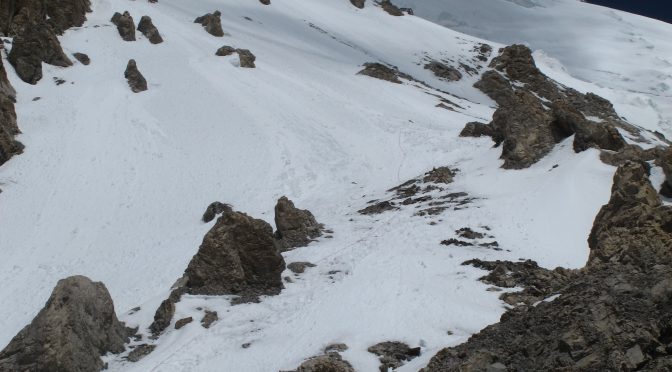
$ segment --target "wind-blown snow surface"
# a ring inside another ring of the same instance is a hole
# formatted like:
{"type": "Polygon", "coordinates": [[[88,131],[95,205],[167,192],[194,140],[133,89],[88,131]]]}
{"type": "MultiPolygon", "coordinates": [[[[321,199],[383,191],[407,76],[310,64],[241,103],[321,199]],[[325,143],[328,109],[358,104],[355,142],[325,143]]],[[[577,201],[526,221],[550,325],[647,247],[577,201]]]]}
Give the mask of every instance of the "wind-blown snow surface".
{"type": "Polygon", "coordinates": [[[198,220],[208,203],[219,200],[272,223],[276,198],[285,194],[335,231],[334,236],[285,254],[287,263],[299,260],[317,264],[275,296],[258,303],[230,307],[226,298],[184,297],[175,320],[201,307],[217,310],[221,319],[206,331],[196,322],[160,337],[157,349],[135,365],[109,356],[110,370],[163,371],[268,371],[293,368],[331,343],[344,342],[351,347],[344,355],[360,371],[376,370],[377,359],[365,349],[376,342],[395,340],[423,346],[423,356],[405,367],[410,371],[424,364],[440,348],[462,342],[471,334],[498,320],[504,305],[476,279],[484,272],[459,264],[468,259],[534,259],[544,266],[582,267],[588,255],[586,239],[596,212],[608,199],[613,169],[599,162],[596,150],[574,155],[569,141],[527,171],[504,171],[490,139],[461,139],[457,135],[467,121],[490,119],[492,101],[471,87],[477,76],[453,84],[434,79],[420,64],[425,56],[468,60],[478,40],[414,17],[391,17],[375,6],[360,11],[345,0],[285,0],[266,7],[252,0],[187,2],[164,0],[157,4],[93,0],[93,11],[84,27],[69,31],[60,39],[67,52],[87,52],[93,63],[64,69],[45,65],[45,78],[34,87],[23,83],[14,75],[9,77],[19,93],[17,106],[25,152],[0,168],[0,281],[0,344],[5,345],[40,309],[58,279],[78,273],[106,283],[121,319],[145,332],[157,306],[184,269],[211,225],[198,220]],[[433,219],[413,216],[413,207],[372,217],[356,214],[368,200],[385,197],[385,190],[443,164],[461,169],[450,190],[463,191],[478,199],[465,210],[447,211],[433,219]],[[136,20],[149,14],[166,41],[154,46],[141,36],[137,42],[123,42],[108,20],[114,12],[128,9],[136,20]],[[363,62],[385,61],[437,88],[464,98],[452,97],[416,83],[395,84],[355,74],[363,62]],[[488,226],[504,251],[439,245],[459,228],[488,226]],[[148,92],[132,94],[122,74],[129,58],[134,58],[150,84],[148,92]],[[257,57],[257,69],[239,68],[235,57],[215,57],[214,50],[223,45],[250,49],[257,57]],[[192,21],[196,16],[221,9],[226,38],[214,38],[192,21]],[[463,107],[455,112],[435,107],[439,100],[429,92],[449,99],[463,107]],[[53,84],[52,77],[65,78],[65,85],[53,84]],[[126,313],[138,305],[140,312],[126,313]]]}
{"type": "MultiPolygon", "coordinates": [[[[656,130],[672,137],[672,25],[656,20],[574,0],[396,0],[397,4],[413,8],[415,14],[460,32],[507,44],[522,43],[561,62],[573,76],[590,83],[590,90],[611,100],[619,113],[630,121],[651,130],[656,130]]],[[[542,64],[542,71],[547,72],[542,64]]]]}

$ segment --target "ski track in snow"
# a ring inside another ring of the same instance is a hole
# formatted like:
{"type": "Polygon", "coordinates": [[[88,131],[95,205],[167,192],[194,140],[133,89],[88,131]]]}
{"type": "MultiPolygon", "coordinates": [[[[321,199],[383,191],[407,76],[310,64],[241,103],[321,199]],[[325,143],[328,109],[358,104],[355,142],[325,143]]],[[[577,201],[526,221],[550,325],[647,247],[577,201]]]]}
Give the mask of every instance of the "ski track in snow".
{"type": "MultiPolygon", "coordinates": [[[[588,255],[587,238],[595,214],[608,199],[613,168],[599,162],[597,150],[574,154],[569,139],[528,170],[504,171],[490,139],[462,139],[457,135],[467,121],[492,117],[492,101],[473,88],[474,76],[454,84],[439,81],[419,64],[424,55],[472,58],[470,50],[481,41],[414,17],[391,17],[373,5],[358,11],[345,0],[313,1],[287,0],[268,6],[245,0],[185,2],[164,0],[157,4],[96,0],[83,28],[69,30],[60,40],[66,52],[88,53],[93,62],[64,69],[45,65],[43,80],[35,86],[22,83],[9,68],[10,79],[18,92],[18,116],[26,151],[0,168],[0,250],[1,344],[5,344],[38,313],[58,279],[78,273],[106,283],[122,320],[146,333],[156,308],[186,267],[211,224],[200,223],[201,214],[212,200],[232,203],[235,208],[272,223],[276,198],[285,194],[335,232],[333,237],[284,254],[286,262],[307,261],[318,264],[293,280],[280,295],[264,298],[261,303],[230,306],[226,297],[186,296],[178,305],[175,320],[192,315],[195,321],[177,332],[171,327],[158,341],[156,350],[138,363],[128,363],[118,356],[106,356],[111,371],[267,371],[293,368],[331,343],[344,342],[351,348],[342,355],[361,371],[377,370],[377,358],[365,350],[376,342],[395,340],[423,346],[423,355],[399,370],[417,370],[440,348],[464,342],[470,335],[497,321],[504,309],[498,295],[477,280],[484,272],[461,264],[465,259],[533,259],[546,267],[582,267],[588,255]],[[467,192],[477,199],[469,208],[428,218],[413,216],[413,207],[374,216],[356,214],[371,199],[385,198],[385,190],[444,164],[461,169],[450,190],[467,192]],[[412,84],[395,84],[357,75],[362,63],[376,60],[391,63],[418,79],[464,99],[449,97],[466,110],[455,112],[435,107],[439,100],[412,84]],[[149,14],[166,42],[153,46],[139,33],[137,42],[123,42],[108,20],[114,12],[128,9],[136,21],[149,14]],[[461,227],[488,226],[504,251],[439,245],[461,227]],[[224,44],[249,49],[257,56],[257,69],[238,69],[236,57],[216,57],[213,52],[224,44]],[[149,84],[148,92],[132,94],[122,74],[129,58],[134,58],[149,84]],[[231,35],[220,38],[209,36],[193,18],[220,9],[224,30],[231,35]],[[220,320],[207,330],[200,327],[198,306],[218,311],[220,320]],[[66,84],[56,86],[51,78],[65,78],[66,84]]],[[[562,71],[548,60],[549,71],[562,71]]]]}

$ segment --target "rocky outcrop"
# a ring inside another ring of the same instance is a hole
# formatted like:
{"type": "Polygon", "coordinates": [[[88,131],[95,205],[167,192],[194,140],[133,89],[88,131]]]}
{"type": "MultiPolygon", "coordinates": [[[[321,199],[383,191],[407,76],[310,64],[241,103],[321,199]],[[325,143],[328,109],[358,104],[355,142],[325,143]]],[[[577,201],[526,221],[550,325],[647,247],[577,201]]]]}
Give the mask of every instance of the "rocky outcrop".
{"type": "MultiPolygon", "coordinates": [[[[14,105],[16,101],[16,92],[8,80],[2,59],[0,57],[0,166],[8,160],[14,155],[21,153],[24,146],[13,138],[20,133],[17,123],[17,118],[14,105]]],[[[0,38],[0,50],[4,47],[0,38]]]]}
{"type": "Polygon", "coordinates": [[[619,167],[614,177],[611,199],[598,214],[588,241],[591,251],[587,267],[572,273],[566,284],[557,289],[555,297],[532,304],[519,304],[502,316],[500,323],[488,327],[472,337],[464,344],[443,350],[434,356],[424,371],[500,370],[505,371],[517,370],[630,371],[659,371],[672,369],[672,279],[672,207],[664,206],[650,183],[646,165],[629,162],[619,167]]]}
{"type": "Polygon", "coordinates": [[[401,84],[400,76],[405,77],[404,75],[399,72],[396,68],[389,67],[383,64],[379,63],[364,63],[364,69],[358,72],[359,75],[363,75],[399,84],[401,84]]]}
{"type": "Polygon", "coordinates": [[[292,201],[283,195],[277,202],[275,209],[275,220],[276,228],[275,237],[278,241],[282,251],[286,251],[294,248],[307,246],[311,242],[318,237],[322,235],[323,225],[318,223],[310,211],[296,208],[292,201]]]}
{"type": "Polygon", "coordinates": [[[663,171],[665,175],[665,180],[661,186],[661,194],[669,198],[672,198],[672,146],[668,147],[663,151],[659,158],[659,164],[663,171]]]}
{"type": "Polygon", "coordinates": [[[423,67],[433,72],[435,76],[448,81],[458,81],[462,79],[462,74],[460,71],[453,67],[437,61],[433,61],[427,64],[423,67]]]}
{"type": "Polygon", "coordinates": [[[390,370],[394,370],[400,367],[407,362],[421,355],[421,348],[419,347],[411,348],[405,343],[394,341],[389,341],[385,342],[381,342],[366,349],[370,352],[378,356],[381,364],[379,368],[380,372],[386,372],[390,370]]]}
{"type": "Polygon", "coordinates": [[[293,262],[287,265],[287,269],[291,271],[296,274],[300,274],[304,273],[307,268],[311,268],[316,266],[316,265],[309,262],[305,262],[301,261],[302,262],[293,262]]]}
{"type": "Polygon", "coordinates": [[[40,22],[40,23],[28,26],[23,33],[15,37],[12,48],[8,56],[8,60],[15,69],[18,76],[25,82],[32,84],[36,84],[42,77],[42,62],[56,66],[64,67],[71,66],[72,62],[64,53],[51,25],[46,22],[40,22]]]}
{"type": "Polygon", "coordinates": [[[503,167],[511,169],[526,168],[538,161],[552,150],[557,143],[573,135],[574,139],[574,151],[579,152],[591,148],[596,148],[609,151],[620,151],[629,146],[620,134],[618,129],[625,130],[635,138],[640,137],[639,130],[619,117],[610,102],[592,93],[583,94],[570,88],[563,86],[547,77],[536,67],[530,49],[521,45],[513,45],[500,50],[500,55],[492,60],[489,71],[485,72],[475,86],[492,98],[499,106],[490,124],[468,123],[460,136],[491,136],[497,146],[502,145],[503,167]]]}
{"type": "Polygon", "coordinates": [[[148,16],[142,16],[138,25],[137,30],[141,32],[152,44],[158,44],[164,42],[158,30],[152,22],[151,18],[148,16]]]}
{"type": "Polygon", "coordinates": [[[347,361],[342,359],[342,357],[337,353],[330,353],[328,354],[311,358],[302,363],[296,370],[288,372],[355,372],[355,371],[351,364],[347,361]]]}
{"type": "Polygon", "coordinates": [[[119,34],[123,40],[128,41],[136,41],[135,30],[135,24],[133,19],[129,12],[126,11],[122,14],[116,12],[111,19],[111,21],[117,28],[119,34]]]}
{"type": "Polygon", "coordinates": [[[270,5],[271,3],[271,1],[269,0],[259,0],[261,4],[262,3],[264,5],[270,5]]]}
{"type": "Polygon", "coordinates": [[[363,9],[365,5],[365,0],[350,0],[351,4],[356,7],[360,9],[363,9]]]}
{"type": "Polygon", "coordinates": [[[232,206],[228,204],[222,203],[217,201],[210,204],[207,208],[202,217],[202,221],[206,223],[210,222],[215,219],[215,217],[223,213],[228,212],[232,212],[232,206]]]}
{"type": "Polygon", "coordinates": [[[84,65],[89,65],[90,63],[90,59],[88,55],[83,53],[75,52],[77,53],[73,53],[73,57],[78,61],[84,65]]]}
{"type": "Polygon", "coordinates": [[[156,337],[170,325],[175,312],[175,305],[180,299],[182,294],[185,292],[183,288],[177,288],[172,290],[172,291],[168,298],[161,303],[157,309],[154,316],[153,321],[149,328],[152,334],[156,337]]]}
{"type": "Polygon", "coordinates": [[[126,359],[131,362],[137,362],[142,359],[149,354],[155,349],[156,345],[142,344],[135,347],[128,355],[126,359]]]}
{"type": "Polygon", "coordinates": [[[383,10],[389,14],[393,16],[403,16],[404,14],[401,9],[394,5],[391,1],[392,0],[381,0],[380,3],[379,3],[383,10]]]}
{"type": "Polygon", "coordinates": [[[238,53],[239,57],[240,67],[247,68],[256,68],[255,63],[256,57],[247,49],[236,49],[237,54],[238,53]]]}
{"type": "Polygon", "coordinates": [[[59,281],[47,302],[31,323],[18,333],[0,354],[0,371],[99,371],[104,367],[100,356],[109,353],[119,353],[125,350],[124,344],[128,341],[129,331],[116,317],[112,300],[105,286],[99,282],[93,282],[84,276],[74,276],[59,281]]]}
{"type": "Polygon", "coordinates": [[[198,23],[202,25],[207,32],[214,36],[219,37],[225,36],[221,24],[221,11],[216,11],[213,13],[208,13],[195,19],[194,23],[198,23]]]}
{"type": "Polygon", "coordinates": [[[147,83],[144,77],[140,72],[137,67],[136,61],[132,59],[128,61],[128,63],[124,75],[128,82],[129,86],[134,93],[137,93],[148,90],[147,83]]]}
{"type": "Polygon", "coordinates": [[[16,36],[21,34],[31,25],[46,21],[52,28],[56,34],[61,34],[66,30],[72,27],[81,27],[86,20],[86,13],[91,11],[89,0],[51,0],[47,1],[33,0],[16,1],[8,0],[0,2],[0,33],[9,36],[16,36]]]}

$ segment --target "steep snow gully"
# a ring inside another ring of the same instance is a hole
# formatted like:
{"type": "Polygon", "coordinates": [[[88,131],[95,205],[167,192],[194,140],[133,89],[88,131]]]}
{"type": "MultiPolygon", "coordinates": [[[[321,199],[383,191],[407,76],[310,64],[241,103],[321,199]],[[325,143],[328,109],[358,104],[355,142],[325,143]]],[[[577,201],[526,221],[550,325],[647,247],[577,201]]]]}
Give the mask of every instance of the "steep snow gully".
{"type": "MultiPolygon", "coordinates": [[[[441,1],[399,1],[397,5],[418,7],[415,13],[459,30],[452,30],[400,10],[401,16],[369,0],[362,8],[347,0],[273,0],[132,1],[93,0],[86,21],[58,36],[64,54],[73,57],[69,68],[42,63],[42,78],[35,84],[24,83],[6,58],[20,36],[4,35],[3,66],[16,93],[15,107],[24,151],[0,167],[0,345],[6,345],[38,314],[58,280],[79,274],[105,284],[120,322],[136,330],[123,352],[101,356],[109,371],[290,371],[329,347],[358,371],[378,371],[381,360],[368,347],[386,341],[400,341],[413,348],[397,371],[418,371],[441,349],[462,344],[512,308],[499,297],[522,287],[502,288],[478,281],[487,271],[462,263],[469,260],[535,261],[543,268],[583,268],[591,252],[587,240],[599,209],[609,201],[615,167],[600,161],[601,149],[574,152],[571,136],[557,140],[546,155],[525,169],[503,170],[502,150],[488,137],[466,138],[459,135],[467,122],[489,123],[498,107],[492,99],[475,87],[504,43],[529,41],[539,70],[559,83],[583,93],[593,92],[612,101],[616,113],[640,132],[640,138],[618,129],[625,142],[652,153],[668,145],[662,134],[672,134],[669,99],[670,71],[669,42],[650,35],[672,30],[642,18],[581,4],[588,17],[615,19],[620,33],[637,28],[647,35],[630,34],[635,50],[616,42],[602,47],[610,66],[584,64],[581,56],[563,58],[566,45],[551,49],[547,39],[501,33],[503,25],[464,16],[464,22],[447,22],[471,13],[461,0],[452,15],[439,8],[441,1]],[[226,218],[204,223],[200,216],[216,199],[273,226],[275,202],[284,195],[313,213],[323,232],[308,245],[281,252],[285,263],[281,293],[238,305],[234,295],[214,296],[184,293],[171,309],[170,324],[160,335],[149,331],[157,309],[175,288],[207,232],[226,218]],[[148,15],[157,33],[128,30],[125,10],[136,22],[148,15]]],[[[548,1],[548,6],[510,8],[542,1],[493,1],[515,20],[538,8],[541,20],[555,9],[570,19],[576,8],[567,0],[548,1]]],[[[651,160],[649,165],[656,190],[665,179],[665,165],[651,160]]],[[[575,39],[577,53],[591,49],[575,39]]],[[[107,292],[79,276],[75,281],[107,292]]],[[[114,318],[115,338],[124,332],[114,318]]],[[[117,344],[96,350],[119,352],[117,344]]],[[[556,28],[569,34],[575,23],[556,28]]],[[[510,79],[516,90],[526,85],[510,79]]]]}

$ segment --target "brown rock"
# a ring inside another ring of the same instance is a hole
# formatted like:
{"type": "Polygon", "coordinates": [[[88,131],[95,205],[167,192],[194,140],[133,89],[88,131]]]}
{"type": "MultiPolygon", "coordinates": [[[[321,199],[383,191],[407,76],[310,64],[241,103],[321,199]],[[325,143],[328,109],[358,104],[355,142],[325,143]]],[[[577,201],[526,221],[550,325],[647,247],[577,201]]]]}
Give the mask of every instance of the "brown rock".
{"type": "Polygon", "coordinates": [[[367,349],[369,352],[378,356],[381,363],[379,368],[381,372],[385,372],[399,368],[406,362],[411,360],[421,355],[421,347],[410,348],[407,344],[400,342],[393,342],[389,341],[387,342],[382,342],[372,346],[367,349]]]}
{"type": "Polygon", "coordinates": [[[192,317],[188,317],[186,318],[181,319],[177,321],[176,320],[175,326],[174,326],[177,331],[194,320],[193,319],[192,317]]]}
{"type": "Polygon", "coordinates": [[[138,25],[137,30],[141,32],[152,44],[158,44],[164,42],[158,30],[152,22],[151,18],[148,16],[142,16],[138,25]]]}
{"type": "Polygon", "coordinates": [[[284,251],[299,247],[306,246],[316,238],[322,235],[323,225],[318,223],[310,211],[306,210],[301,210],[295,207],[292,201],[283,196],[278,201],[275,207],[275,219],[276,229],[275,236],[284,251]]]}
{"type": "Polygon", "coordinates": [[[167,299],[163,301],[157,309],[155,313],[153,322],[149,328],[155,338],[168,327],[172,321],[175,311],[175,305],[180,299],[184,291],[181,287],[173,290],[167,299]]]}
{"type": "Polygon", "coordinates": [[[382,7],[384,11],[393,16],[403,16],[404,14],[402,11],[389,0],[381,0],[380,2],[380,6],[382,7]]]}
{"type": "Polygon", "coordinates": [[[245,49],[235,49],[239,56],[240,66],[240,67],[247,68],[255,68],[255,62],[256,58],[249,50],[245,49]]]}
{"type": "Polygon", "coordinates": [[[128,41],[136,41],[135,32],[135,26],[134,21],[132,17],[128,11],[124,11],[123,15],[119,13],[115,13],[111,19],[112,23],[117,26],[118,31],[123,40],[128,41]]]}
{"type": "Polygon", "coordinates": [[[289,270],[296,274],[300,274],[305,272],[306,268],[309,268],[317,266],[316,265],[309,262],[293,262],[289,264],[288,263],[287,268],[289,270]]]}
{"type": "Polygon", "coordinates": [[[399,72],[395,69],[387,66],[380,63],[364,63],[364,69],[358,72],[358,74],[372,77],[383,80],[389,81],[395,83],[401,84],[401,80],[399,78],[399,72]]]}
{"type": "Polygon", "coordinates": [[[351,4],[356,7],[360,9],[363,9],[365,5],[365,0],[350,0],[351,4]]]}
{"type": "Polygon", "coordinates": [[[47,302],[31,323],[18,333],[0,354],[0,370],[5,371],[99,371],[104,367],[100,356],[109,353],[122,353],[125,349],[124,344],[128,341],[129,331],[116,317],[112,300],[105,286],[99,282],[93,282],[84,276],[74,276],[59,281],[47,302]]]}
{"type": "Polygon", "coordinates": [[[52,27],[46,22],[40,23],[28,26],[22,34],[14,38],[13,46],[8,56],[8,60],[14,67],[19,77],[25,82],[32,84],[36,84],[42,77],[42,62],[61,67],[67,67],[72,65],[70,59],[65,55],[57,38],[53,31],[52,27]]]}
{"type": "Polygon", "coordinates": [[[73,53],[73,55],[77,61],[78,61],[84,65],[89,65],[90,63],[90,59],[87,54],[81,53],[73,53]]]}
{"type": "Polygon", "coordinates": [[[222,203],[217,201],[210,204],[207,208],[202,217],[202,222],[208,223],[215,219],[217,215],[227,212],[232,212],[232,206],[228,204],[222,203]]]}
{"type": "Polygon", "coordinates": [[[131,59],[128,63],[124,75],[128,82],[129,86],[134,93],[142,92],[147,90],[147,82],[144,77],[140,72],[137,67],[135,60],[131,59]]]}
{"type": "Polygon", "coordinates": [[[302,363],[294,372],[355,372],[354,368],[352,367],[350,363],[342,359],[340,355],[336,353],[330,353],[328,354],[311,358],[302,363]]]}
{"type": "MultiPolygon", "coordinates": [[[[661,155],[659,162],[663,170],[666,177],[665,183],[668,189],[672,189],[672,146],[668,146],[661,155]]],[[[672,198],[672,196],[667,196],[672,198]]]]}
{"type": "Polygon", "coordinates": [[[270,5],[271,3],[271,1],[269,0],[259,0],[261,4],[262,3],[264,5],[270,5]]]}
{"type": "Polygon", "coordinates": [[[194,23],[198,23],[202,25],[207,32],[214,36],[219,37],[225,36],[221,24],[221,11],[216,11],[213,13],[208,13],[195,19],[194,23]]]}
{"type": "MultiPolygon", "coordinates": [[[[7,78],[7,75],[1,57],[0,60],[0,166],[8,160],[14,155],[21,153],[23,149],[23,145],[14,139],[14,136],[20,133],[17,123],[17,118],[14,105],[16,101],[16,94],[14,89],[7,78]]],[[[0,38],[0,47],[3,46],[0,38]]]]}
{"type": "Polygon", "coordinates": [[[142,344],[137,346],[130,352],[126,358],[128,360],[131,362],[137,362],[142,359],[149,354],[155,349],[156,345],[142,344]]]}
{"type": "Polygon", "coordinates": [[[462,79],[462,75],[459,70],[453,67],[437,61],[433,61],[425,65],[425,69],[428,69],[434,73],[438,77],[450,81],[458,81],[462,79]]]}
{"type": "Polygon", "coordinates": [[[220,56],[228,56],[234,54],[232,53],[236,53],[236,49],[230,46],[222,46],[216,51],[215,55],[220,56]]]}
{"type": "Polygon", "coordinates": [[[21,1],[4,1],[0,2],[0,33],[9,36],[16,36],[22,34],[26,28],[35,24],[45,21],[50,25],[56,34],[61,34],[66,30],[72,27],[80,27],[86,19],[86,13],[90,11],[90,0],[52,0],[48,1],[34,0],[23,0],[21,1]]]}
{"type": "Polygon", "coordinates": [[[212,324],[218,320],[218,315],[216,311],[207,311],[206,309],[204,316],[201,321],[201,324],[204,328],[209,329],[212,324]]]}

